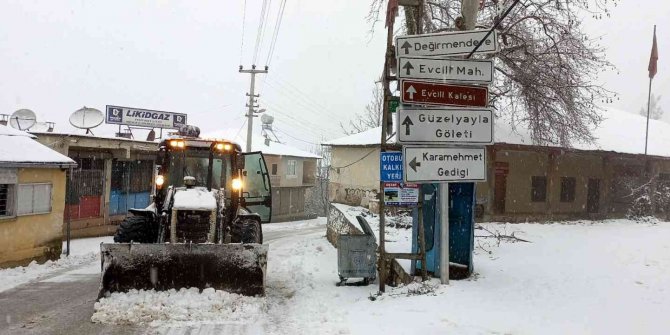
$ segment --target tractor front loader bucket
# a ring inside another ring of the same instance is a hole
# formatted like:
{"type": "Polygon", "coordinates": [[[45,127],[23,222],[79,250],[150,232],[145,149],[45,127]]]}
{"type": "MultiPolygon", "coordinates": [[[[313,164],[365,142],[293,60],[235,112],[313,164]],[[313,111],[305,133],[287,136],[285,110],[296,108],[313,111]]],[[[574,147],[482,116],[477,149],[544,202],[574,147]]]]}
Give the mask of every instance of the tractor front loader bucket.
{"type": "Polygon", "coordinates": [[[153,244],[119,243],[109,244],[101,243],[101,251],[102,273],[99,299],[113,292],[126,292],[132,289],[157,290],[164,290],[196,287],[200,289],[211,288],[246,295],[264,295],[268,246],[259,244],[153,244]]]}

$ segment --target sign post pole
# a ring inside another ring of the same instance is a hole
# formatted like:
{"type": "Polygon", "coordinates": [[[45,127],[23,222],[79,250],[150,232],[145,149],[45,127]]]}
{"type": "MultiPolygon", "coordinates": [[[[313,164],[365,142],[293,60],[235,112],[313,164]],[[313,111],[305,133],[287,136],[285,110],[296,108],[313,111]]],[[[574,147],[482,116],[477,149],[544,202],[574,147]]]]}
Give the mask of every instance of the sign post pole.
{"type": "Polygon", "coordinates": [[[442,183],[439,187],[439,195],[440,203],[439,201],[441,227],[440,234],[440,280],[442,284],[449,284],[449,258],[450,260],[449,250],[449,183],[442,183]]]}

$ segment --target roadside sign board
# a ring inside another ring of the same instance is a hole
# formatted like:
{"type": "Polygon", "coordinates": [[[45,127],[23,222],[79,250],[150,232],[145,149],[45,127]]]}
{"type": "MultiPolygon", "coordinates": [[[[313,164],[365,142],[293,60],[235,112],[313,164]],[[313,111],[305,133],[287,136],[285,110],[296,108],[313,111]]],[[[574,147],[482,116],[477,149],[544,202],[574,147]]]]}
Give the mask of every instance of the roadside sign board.
{"type": "Polygon", "coordinates": [[[419,185],[414,183],[386,182],[384,182],[384,201],[385,205],[394,206],[417,206],[419,195],[419,185]]]}
{"type": "MultiPolygon", "coordinates": [[[[396,39],[396,55],[401,56],[451,56],[468,55],[486,35],[489,30],[473,30],[471,31],[447,32],[431,34],[398,36],[396,39]]],[[[492,34],[484,41],[476,53],[478,54],[498,52],[499,46],[495,29],[492,34]]]]}
{"type": "Polygon", "coordinates": [[[486,149],[483,147],[479,148],[459,147],[403,146],[404,166],[405,171],[404,178],[405,182],[426,183],[455,182],[475,182],[486,181],[486,149]]]}
{"type": "Polygon", "coordinates": [[[389,101],[388,100],[390,114],[391,113],[393,113],[397,112],[398,106],[399,108],[400,101],[399,97],[394,97],[396,96],[392,97],[391,97],[389,101]]]}
{"type": "Polygon", "coordinates": [[[458,85],[420,81],[410,80],[401,80],[401,102],[407,104],[435,105],[442,106],[477,107],[484,107],[488,106],[488,88],[483,86],[458,85]]]}
{"type": "Polygon", "coordinates": [[[106,113],[105,122],[109,124],[114,124],[134,126],[156,128],[173,129],[177,129],[187,124],[187,115],[185,114],[136,108],[108,105],[106,107],[106,113]]]}
{"type": "Polygon", "coordinates": [[[489,108],[475,108],[471,109],[455,108],[430,109],[420,108],[401,108],[398,113],[397,128],[398,143],[405,144],[410,143],[421,144],[492,144],[494,124],[493,111],[489,108]]]}
{"type": "Polygon", "coordinates": [[[380,177],[381,181],[386,182],[402,182],[403,178],[403,157],[401,152],[382,152],[380,156],[380,177]]]}
{"type": "Polygon", "coordinates": [[[453,59],[444,59],[425,57],[401,57],[397,61],[398,66],[397,73],[399,79],[415,79],[432,80],[446,82],[453,82],[479,84],[490,84],[493,80],[493,60],[453,59]]]}

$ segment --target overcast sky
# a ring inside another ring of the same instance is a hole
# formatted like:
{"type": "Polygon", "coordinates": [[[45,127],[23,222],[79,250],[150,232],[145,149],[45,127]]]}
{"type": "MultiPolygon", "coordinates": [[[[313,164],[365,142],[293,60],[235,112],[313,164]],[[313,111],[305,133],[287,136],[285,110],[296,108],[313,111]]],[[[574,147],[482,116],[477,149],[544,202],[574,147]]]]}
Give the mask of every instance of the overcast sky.
{"type": "MultiPolygon", "coordinates": [[[[0,113],[10,114],[20,108],[29,108],[35,111],[41,121],[56,121],[57,131],[71,131],[68,121],[69,114],[85,105],[103,110],[109,104],[187,113],[191,124],[198,125],[207,133],[223,131],[244,136],[245,93],[249,90],[249,75],[238,73],[238,65],[248,66],[253,62],[262,0],[248,0],[243,26],[243,0],[209,1],[16,1],[1,0],[0,8],[0,113]]],[[[308,143],[343,136],[338,122],[345,122],[363,109],[370,98],[374,80],[379,76],[383,59],[384,37],[381,25],[374,36],[369,35],[370,24],[365,20],[370,0],[321,1],[287,0],[274,55],[269,61],[270,74],[260,76],[257,85],[261,93],[260,105],[274,116],[278,137],[290,144],[307,149],[308,143]]],[[[620,94],[612,106],[636,113],[646,102],[648,79],[646,70],[651,46],[653,24],[658,24],[659,68],[654,84],[654,93],[664,94],[670,86],[668,82],[670,50],[664,42],[670,38],[669,5],[663,0],[643,1],[625,0],[613,9],[610,19],[587,21],[588,32],[601,37],[609,58],[620,70],[602,75],[601,81],[610,89],[620,94]]],[[[281,0],[271,2],[256,62],[258,66],[265,66],[281,0]]],[[[97,134],[111,134],[116,127],[104,126],[95,130],[97,134]]],[[[669,95],[660,101],[670,101],[669,95]]]]}

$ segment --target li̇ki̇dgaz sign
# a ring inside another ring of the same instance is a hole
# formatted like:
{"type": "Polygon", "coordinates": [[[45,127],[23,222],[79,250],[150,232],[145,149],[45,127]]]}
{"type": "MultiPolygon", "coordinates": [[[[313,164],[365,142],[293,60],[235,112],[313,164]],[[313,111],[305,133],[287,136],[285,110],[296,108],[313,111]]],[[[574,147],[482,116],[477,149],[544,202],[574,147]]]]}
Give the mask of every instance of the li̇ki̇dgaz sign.
{"type": "Polygon", "coordinates": [[[106,108],[106,113],[105,122],[109,124],[114,124],[154,128],[177,129],[187,124],[187,114],[169,112],[117,106],[107,105],[106,108]]]}

